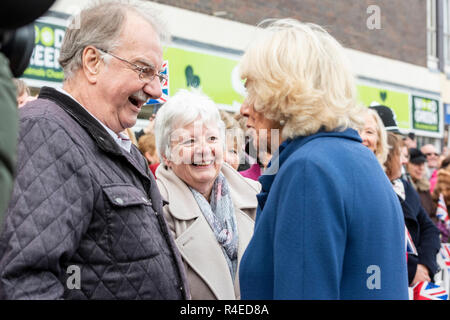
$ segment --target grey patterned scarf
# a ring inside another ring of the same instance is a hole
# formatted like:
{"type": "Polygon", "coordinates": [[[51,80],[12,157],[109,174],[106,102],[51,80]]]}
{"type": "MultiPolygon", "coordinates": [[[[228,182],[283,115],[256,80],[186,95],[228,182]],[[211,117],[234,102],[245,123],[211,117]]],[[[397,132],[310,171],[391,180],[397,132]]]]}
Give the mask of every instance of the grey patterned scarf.
{"type": "Polygon", "coordinates": [[[211,203],[209,203],[202,194],[190,187],[189,187],[199,207],[214,233],[217,240],[221,247],[226,260],[233,280],[234,280],[237,268],[238,236],[234,208],[230,194],[228,184],[224,176],[220,172],[214,183],[211,193],[211,203]]]}

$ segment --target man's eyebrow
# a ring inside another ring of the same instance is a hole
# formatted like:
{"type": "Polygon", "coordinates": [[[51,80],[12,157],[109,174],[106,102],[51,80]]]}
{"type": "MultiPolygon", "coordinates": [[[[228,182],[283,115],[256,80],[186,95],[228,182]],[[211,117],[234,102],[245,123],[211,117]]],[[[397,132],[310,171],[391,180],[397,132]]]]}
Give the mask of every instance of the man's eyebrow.
{"type": "Polygon", "coordinates": [[[147,60],[148,59],[139,58],[134,61],[137,63],[139,63],[144,65],[144,67],[148,67],[154,70],[156,69],[153,63],[147,60]]]}

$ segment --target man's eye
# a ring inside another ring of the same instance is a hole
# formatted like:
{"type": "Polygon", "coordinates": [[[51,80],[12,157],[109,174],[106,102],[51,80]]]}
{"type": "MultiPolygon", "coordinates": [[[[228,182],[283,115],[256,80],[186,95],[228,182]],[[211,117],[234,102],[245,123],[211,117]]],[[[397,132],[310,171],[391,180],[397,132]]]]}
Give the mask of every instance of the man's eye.
{"type": "Polygon", "coordinates": [[[217,141],[218,139],[218,137],[214,136],[209,137],[209,140],[212,141],[217,141]]]}
{"type": "Polygon", "coordinates": [[[153,76],[154,72],[153,68],[148,67],[144,67],[143,69],[142,67],[142,72],[145,77],[149,77],[153,76]]]}

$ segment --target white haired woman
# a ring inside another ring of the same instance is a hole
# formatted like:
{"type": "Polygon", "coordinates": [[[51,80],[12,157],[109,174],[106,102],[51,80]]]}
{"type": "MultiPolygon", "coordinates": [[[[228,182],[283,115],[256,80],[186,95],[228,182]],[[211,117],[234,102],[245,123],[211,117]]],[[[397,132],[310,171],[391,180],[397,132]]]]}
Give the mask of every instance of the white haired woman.
{"type": "Polygon", "coordinates": [[[225,149],[225,129],[216,106],[208,97],[198,93],[181,90],[159,109],[155,122],[155,133],[157,149],[162,163],[156,171],[157,183],[163,198],[169,203],[164,206],[165,216],[180,251],[186,267],[191,291],[192,299],[240,299],[238,269],[241,257],[252,235],[257,204],[256,195],[260,189],[259,183],[243,177],[222,159],[225,149]]]}
{"type": "Polygon", "coordinates": [[[267,148],[273,155],[270,165],[261,177],[262,191],[258,196],[258,208],[254,234],[241,261],[240,274],[242,299],[408,299],[408,290],[403,213],[394,191],[372,152],[364,146],[356,129],[362,125],[356,100],[354,79],[346,62],[344,50],[324,29],[316,25],[301,23],[291,18],[272,22],[259,33],[241,60],[240,69],[248,94],[241,108],[241,114],[248,117],[247,126],[256,129],[259,144],[267,142],[267,148]]]}

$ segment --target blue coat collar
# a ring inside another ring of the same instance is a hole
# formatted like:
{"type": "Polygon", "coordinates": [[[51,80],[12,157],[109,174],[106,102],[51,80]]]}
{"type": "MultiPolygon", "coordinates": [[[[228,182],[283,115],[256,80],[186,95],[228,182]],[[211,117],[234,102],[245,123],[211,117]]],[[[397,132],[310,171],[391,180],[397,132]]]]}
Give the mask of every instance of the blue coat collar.
{"type": "Polygon", "coordinates": [[[300,136],[293,139],[287,139],[279,146],[278,150],[274,153],[266,171],[258,179],[262,186],[261,193],[257,195],[259,206],[258,211],[263,209],[268,196],[268,194],[275,179],[277,173],[281,168],[283,164],[289,157],[293,153],[307,143],[315,139],[326,137],[336,137],[353,140],[362,143],[362,140],[356,130],[349,128],[343,131],[334,131],[328,132],[321,130],[313,135],[305,136],[300,136]]]}

